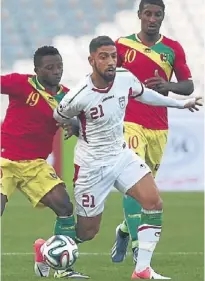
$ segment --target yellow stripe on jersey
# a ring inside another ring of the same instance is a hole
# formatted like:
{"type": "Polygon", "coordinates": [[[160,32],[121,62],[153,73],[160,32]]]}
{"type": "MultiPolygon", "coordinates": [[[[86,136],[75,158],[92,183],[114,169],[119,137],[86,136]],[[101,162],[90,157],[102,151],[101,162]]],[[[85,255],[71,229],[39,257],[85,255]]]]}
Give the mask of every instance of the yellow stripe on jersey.
{"type": "MultiPolygon", "coordinates": [[[[39,94],[40,92],[40,94],[51,108],[54,110],[58,105],[58,103],[51,94],[47,93],[44,89],[43,87],[43,89],[39,89],[36,84],[33,80],[32,77],[28,79],[28,83],[30,83],[33,87],[33,89],[34,87],[39,94]]],[[[39,81],[38,83],[40,84],[39,81]]]]}
{"type": "Polygon", "coordinates": [[[120,38],[118,41],[118,42],[139,52],[146,56],[153,61],[164,71],[166,75],[168,80],[169,80],[172,72],[172,67],[167,61],[163,63],[160,57],[160,54],[156,52],[150,48],[150,52],[145,52],[145,48],[146,50],[148,47],[139,42],[126,38],[120,38]]]}

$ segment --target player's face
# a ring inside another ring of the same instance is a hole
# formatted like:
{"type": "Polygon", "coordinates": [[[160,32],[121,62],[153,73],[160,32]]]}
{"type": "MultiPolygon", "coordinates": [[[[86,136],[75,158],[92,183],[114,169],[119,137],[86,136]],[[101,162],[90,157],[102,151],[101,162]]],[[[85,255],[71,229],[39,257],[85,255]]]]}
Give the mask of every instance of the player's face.
{"type": "Polygon", "coordinates": [[[46,84],[52,86],[57,86],[60,82],[63,72],[63,64],[62,59],[60,55],[47,55],[49,56],[45,56],[42,58],[41,65],[38,67],[37,67],[36,71],[38,78],[46,84]]]}
{"type": "Polygon", "coordinates": [[[112,45],[108,46],[103,46],[97,49],[98,50],[89,57],[89,61],[92,67],[93,67],[93,71],[97,73],[100,76],[107,82],[110,82],[114,80],[116,72],[117,60],[117,51],[115,46],[112,45]]]}
{"type": "Polygon", "coordinates": [[[141,28],[143,32],[149,35],[151,35],[158,34],[163,20],[164,18],[164,12],[162,8],[162,7],[155,5],[150,4],[146,4],[145,6],[144,4],[143,10],[138,12],[139,19],[141,20],[141,28]]]}

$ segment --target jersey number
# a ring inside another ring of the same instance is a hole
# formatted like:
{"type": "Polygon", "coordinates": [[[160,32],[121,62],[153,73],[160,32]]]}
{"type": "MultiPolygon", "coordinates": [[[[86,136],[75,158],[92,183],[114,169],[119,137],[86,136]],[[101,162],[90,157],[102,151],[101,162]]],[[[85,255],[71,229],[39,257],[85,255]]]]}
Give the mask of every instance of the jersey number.
{"type": "Polygon", "coordinates": [[[125,54],[125,63],[131,63],[135,60],[136,54],[136,50],[132,49],[130,49],[132,50],[128,49],[125,54]]]}
{"type": "Polygon", "coordinates": [[[95,206],[95,199],[93,195],[83,194],[82,197],[82,205],[83,207],[87,207],[94,208],[95,206]]]}
{"type": "Polygon", "coordinates": [[[31,106],[34,106],[38,103],[40,95],[38,94],[40,93],[32,93],[34,92],[30,93],[30,95],[29,95],[27,100],[26,103],[27,104],[31,106]]]}
{"type": "Polygon", "coordinates": [[[96,119],[103,117],[104,115],[103,109],[101,104],[96,107],[91,108],[90,111],[91,118],[95,120],[96,119]]]}
{"type": "Polygon", "coordinates": [[[129,148],[134,149],[136,149],[137,148],[139,143],[138,142],[138,138],[136,135],[134,136],[129,137],[128,144],[129,148]]]}

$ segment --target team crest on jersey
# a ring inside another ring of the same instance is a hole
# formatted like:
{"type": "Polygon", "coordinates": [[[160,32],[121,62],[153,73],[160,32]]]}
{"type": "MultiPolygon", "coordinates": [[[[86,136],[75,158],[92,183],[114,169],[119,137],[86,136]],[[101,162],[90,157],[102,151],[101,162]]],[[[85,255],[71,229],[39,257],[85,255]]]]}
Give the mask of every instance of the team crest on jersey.
{"type": "Polygon", "coordinates": [[[160,56],[161,61],[163,62],[167,62],[169,58],[169,54],[163,53],[161,53],[160,56]]]}
{"type": "Polygon", "coordinates": [[[123,97],[119,97],[119,102],[120,106],[122,109],[125,108],[125,96],[121,96],[123,97]]]}

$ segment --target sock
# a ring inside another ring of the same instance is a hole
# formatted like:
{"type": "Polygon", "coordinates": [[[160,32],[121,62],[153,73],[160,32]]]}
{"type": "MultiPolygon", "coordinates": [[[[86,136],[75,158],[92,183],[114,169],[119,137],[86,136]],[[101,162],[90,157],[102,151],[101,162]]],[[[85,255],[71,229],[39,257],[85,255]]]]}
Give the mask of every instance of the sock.
{"type": "MultiPolygon", "coordinates": [[[[76,237],[76,231],[75,218],[73,214],[72,216],[64,217],[57,217],[56,220],[54,231],[54,235],[63,235],[71,237],[76,243],[77,244],[82,243],[83,241],[76,237]]],[[[70,266],[68,269],[64,270],[58,270],[56,271],[60,274],[71,270],[72,272],[72,268],[70,266]]]]}
{"type": "Polygon", "coordinates": [[[64,217],[57,217],[56,219],[54,231],[54,235],[63,235],[71,237],[74,241],[76,238],[76,234],[75,223],[75,219],[73,214],[72,216],[64,217]]]}
{"type": "Polygon", "coordinates": [[[132,248],[134,248],[138,247],[138,228],[140,224],[141,220],[141,206],[136,200],[129,196],[124,196],[123,201],[123,205],[125,220],[126,220],[127,232],[128,230],[132,241],[132,248]]]}
{"type": "Polygon", "coordinates": [[[136,272],[140,272],[150,266],[153,253],[158,242],[160,238],[162,223],[162,217],[163,211],[161,210],[151,210],[153,211],[145,210],[143,208],[141,215],[141,221],[140,226],[138,229],[139,249],[138,254],[138,258],[135,270],[136,272]]]}

